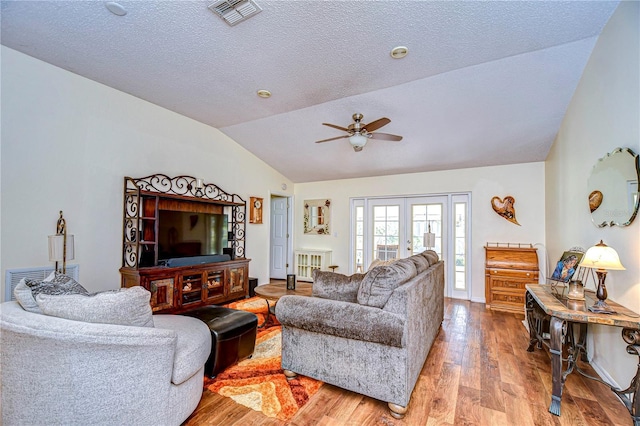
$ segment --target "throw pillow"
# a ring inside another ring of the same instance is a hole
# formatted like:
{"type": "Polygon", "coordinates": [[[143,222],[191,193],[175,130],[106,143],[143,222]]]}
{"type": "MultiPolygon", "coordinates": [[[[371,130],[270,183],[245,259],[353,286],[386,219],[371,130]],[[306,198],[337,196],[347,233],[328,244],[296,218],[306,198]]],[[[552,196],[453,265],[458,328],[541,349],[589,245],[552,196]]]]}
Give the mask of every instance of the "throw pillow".
{"type": "Polygon", "coordinates": [[[57,273],[54,271],[48,277],[43,280],[36,280],[23,278],[14,289],[14,296],[22,308],[30,312],[43,314],[35,299],[38,294],[60,295],[73,294],[82,294],[87,295],[88,291],[72,278],[66,275],[57,273]]]}
{"type": "Polygon", "coordinates": [[[154,327],[151,307],[149,302],[151,293],[142,287],[138,286],[116,290],[101,292],[88,295],[77,294],[60,296],[41,294],[36,297],[36,301],[39,307],[44,314],[77,321],[108,324],[148,327],[154,327]]]}
{"type": "Polygon", "coordinates": [[[382,266],[389,265],[399,259],[393,259],[383,260],[377,259],[373,260],[369,266],[368,271],[377,266],[382,266]]]}
{"type": "Polygon", "coordinates": [[[421,254],[426,258],[427,258],[430,264],[431,265],[432,265],[438,262],[439,260],[438,256],[436,252],[432,250],[426,250],[421,254]]]}
{"type": "Polygon", "coordinates": [[[389,265],[375,267],[366,273],[361,283],[358,291],[357,300],[359,304],[364,305],[381,308],[385,305],[395,288],[405,283],[416,275],[416,268],[413,262],[408,259],[400,259],[389,265]]]}
{"type": "Polygon", "coordinates": [[[419,254],[417,254],[409,257],[408,259],[412,261],[414,264],[416,268],[417,274],[419,274],[423,272],[429,268],[430,264],[429,260],[425,257],[419,254]]]}
{"type": "Polygon", "coordinates": [[[356,274],[348,276],[342,274],[325,271],[321,271],[316,269],[313,273],[313,277],[312,296],[327,299],[349,302],[356,302],[360,283],[365,275],[361,274],[356,274]]]}

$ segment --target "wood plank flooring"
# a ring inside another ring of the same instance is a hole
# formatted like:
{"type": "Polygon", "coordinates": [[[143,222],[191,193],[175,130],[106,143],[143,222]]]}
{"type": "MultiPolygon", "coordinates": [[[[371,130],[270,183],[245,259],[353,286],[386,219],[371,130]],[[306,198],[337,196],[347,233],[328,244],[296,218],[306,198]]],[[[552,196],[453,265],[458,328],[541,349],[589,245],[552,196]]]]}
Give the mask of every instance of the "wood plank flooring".
{"type": "MultiPolygon", "coordinates": [[[[557,417],[548,412],[551,395],[551,368],[547,351],[526,352],[529,337],[522,323],[523,316],[487,311],[482,304],[446,299],[443,326],[429,354],[413,393],[408,413],[404,419],[398,420],[390,416],[386,403],[326,384],[311,399],[289,423],[275,420],[235,403],[231,399],[206,391],[197,409],[184,425],[188,426],[211,425],[239,426],[252,425],[320,425],[324,426],[403,425],[633,425],[625,407],[607,387],[574,373],[568,377],[563,393],[561,417],[557,417]]],[[[596,375],[587,365],[586,370],[596,375]]]]}

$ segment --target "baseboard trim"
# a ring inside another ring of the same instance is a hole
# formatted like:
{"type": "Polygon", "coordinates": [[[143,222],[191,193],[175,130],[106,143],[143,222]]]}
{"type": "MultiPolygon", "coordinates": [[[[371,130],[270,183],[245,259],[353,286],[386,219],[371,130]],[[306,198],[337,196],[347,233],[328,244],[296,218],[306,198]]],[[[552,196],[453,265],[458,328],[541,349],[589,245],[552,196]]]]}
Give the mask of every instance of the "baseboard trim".
{"type": "Polygon", "coordinates": [[[596,362],[589,358],[589,362],[591,366],[594,370],[601,378],[603,380],[609,384],[610,386],[615,387],[619,389],[623,389],[622,388],[609,374],[609,373],[596,362]]]}
{"type": "Polygon", "coordinates": [[[485,298],[483,297],[481,298],[473,297],[469,300],[472,302],[476,303],[480,303],[485,304],[486,302],[485,298]]]}

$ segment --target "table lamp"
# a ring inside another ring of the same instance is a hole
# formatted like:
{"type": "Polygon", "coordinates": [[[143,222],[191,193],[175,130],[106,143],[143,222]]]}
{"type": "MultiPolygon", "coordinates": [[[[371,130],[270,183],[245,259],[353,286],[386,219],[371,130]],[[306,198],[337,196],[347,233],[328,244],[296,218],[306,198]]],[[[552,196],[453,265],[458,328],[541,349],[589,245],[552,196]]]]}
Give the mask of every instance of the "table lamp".
{"type": "Polygon", "coordinates": [[[56,227],[56,234],[48,236],[49,260],[55,263],[55,269],[56,273],[60,272],[58,266],[58,262],[62,262],[62,274],[66,274],[66,260],[74,260],[74,236],[70,234],[67,234],[66,226],[66,222],[63,216],[63,212],[61,211],[56,227]]]}
{"type": "Polygon", "coordinates": [[[617,252],[612,248],[601,242],[588,249],[579,266],[595,269],[598,280],[598,284],[596,294],[598,300],[594,305],[589,307],[589,311],[603,313],[614,313],[615,311],[608,306],[605,301],[607,298],[607,292],[605,284],[606,275],[608,270],[623,270],[627,269],[621,263],[617,252]]]}

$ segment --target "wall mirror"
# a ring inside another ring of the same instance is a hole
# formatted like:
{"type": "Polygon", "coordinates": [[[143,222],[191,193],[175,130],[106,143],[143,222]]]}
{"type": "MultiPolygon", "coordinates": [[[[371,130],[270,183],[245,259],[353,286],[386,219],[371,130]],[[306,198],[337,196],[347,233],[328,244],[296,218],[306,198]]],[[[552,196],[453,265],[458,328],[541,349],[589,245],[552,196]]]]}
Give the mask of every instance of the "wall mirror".
{"type": "Polygon", "coordinates": [[[637,155],[627,148],[618,148],[597,161],[588,180],[589,206],[594,224],[599,227],[612,226],[627,226],[631,224],[637,214],[640,201],[638,191],[638,183],[640,171],[637,155]]]}
{"type": "Polygon", "coordinates": [[[320,199],[316,200],[305,200],[304,205],[304,234],[329,234],[330,232],[329,224],[330,216],[330,200],[326,199],[320,199]]]}

